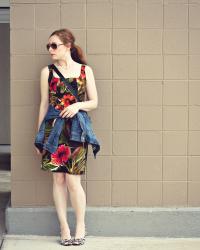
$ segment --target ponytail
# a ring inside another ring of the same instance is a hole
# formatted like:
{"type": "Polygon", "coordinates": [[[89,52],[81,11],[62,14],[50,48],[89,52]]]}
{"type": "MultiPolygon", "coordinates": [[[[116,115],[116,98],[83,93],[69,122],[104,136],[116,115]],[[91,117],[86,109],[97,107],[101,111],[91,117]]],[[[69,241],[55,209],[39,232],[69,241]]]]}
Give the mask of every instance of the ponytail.
{"type": "Polygon", "coordinates": [[[85,58],[84,58],[82,49],[77,45],[73,44],[73,45],[70,50],[71,50],[71,56],[73,60],[77,62],[82,64],[86,64],[85,58]]]}

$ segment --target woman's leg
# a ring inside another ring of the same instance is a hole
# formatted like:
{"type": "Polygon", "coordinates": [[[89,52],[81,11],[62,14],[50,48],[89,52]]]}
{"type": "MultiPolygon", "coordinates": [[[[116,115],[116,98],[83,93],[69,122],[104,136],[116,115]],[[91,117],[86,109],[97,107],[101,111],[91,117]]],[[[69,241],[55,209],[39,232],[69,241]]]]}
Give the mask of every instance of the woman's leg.
{"type": "Polygon", "coordinates": [[[84,236],[85,234],[85,216],[86,198],[85,193],[81,184],[81,175],[70,174],[66,173],[66,181],[68,189],[69,190],[71,203],[75,211],[76,215],[76,229],[75,238],[79,238],[84,236]]]}
{"type": "Polygon", "coordinates": [[[61,234],[61,238],[64,239],[68,239],[71,237],[70,232],[70,231],[67,220],[67,188],[65,178],[65,174],[63,173],[53,173],[53,197],[57,213],[60,225],[61,234]]]}

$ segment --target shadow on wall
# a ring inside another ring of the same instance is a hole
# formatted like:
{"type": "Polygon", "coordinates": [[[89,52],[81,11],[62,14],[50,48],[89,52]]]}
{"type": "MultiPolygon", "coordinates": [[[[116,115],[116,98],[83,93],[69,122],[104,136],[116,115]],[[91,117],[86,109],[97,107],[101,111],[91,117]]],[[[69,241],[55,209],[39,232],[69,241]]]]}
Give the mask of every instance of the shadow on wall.
{"type": "Polygon", "coordinates": [[[6,1],[1,1],[0,6],[0,32],[1,36],[0,47],[0,56],[1,54],[0,61],[0,117],[2,118],[0,124],[0,245],[1,247],[2,236],[6,233],[5,222],[5,208],[9,205],[10,201],[11,191],[11,181],[10,183],[11,175],[11,168],[10,141],[10,33],[9,12],[9,8],[6,4],[6,1]]]}
{"type": "Polygon", "coordinates": [[[0,49],[0,56],[1,54],[0,61],[0,112],[0,117],[2,117],[5,119],[1,119],[0,126],[0,145],[10,145],[10,76],[10,25],[7,23],[0,23],[0,32],[1,36],[0,49]]]}

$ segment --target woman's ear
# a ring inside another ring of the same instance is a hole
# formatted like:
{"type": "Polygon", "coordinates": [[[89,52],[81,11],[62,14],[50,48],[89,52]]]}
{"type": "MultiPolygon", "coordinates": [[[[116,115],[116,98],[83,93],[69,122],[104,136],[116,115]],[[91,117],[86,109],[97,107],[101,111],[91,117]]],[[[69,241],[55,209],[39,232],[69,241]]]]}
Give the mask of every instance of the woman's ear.
{"type": "Polygon", "coordinates": [[[70,42],[66,44],[67,48],[70,49],[72,48],[72,44],[70,42]]]}

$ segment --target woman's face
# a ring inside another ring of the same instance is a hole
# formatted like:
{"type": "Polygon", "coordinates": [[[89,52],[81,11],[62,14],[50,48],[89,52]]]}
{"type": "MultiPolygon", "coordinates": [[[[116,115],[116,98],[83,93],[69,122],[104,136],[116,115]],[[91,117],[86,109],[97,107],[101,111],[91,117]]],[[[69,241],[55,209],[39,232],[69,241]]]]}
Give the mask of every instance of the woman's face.
{"type": "Polygon", "coordinates": [[[66,52],[70,50],[70,46],[69,45],[67,46],[68,45],[63,45],[63,43],[59,38],[58,36],[54,35],[50,37],[48,41],[48,44],[56,44],[57,46],[57,48],[53,49],[55,48],[49,47],[49,50],[48,50],[53,60],[55,60],[64,59],[65,57],[66,52]]]}

